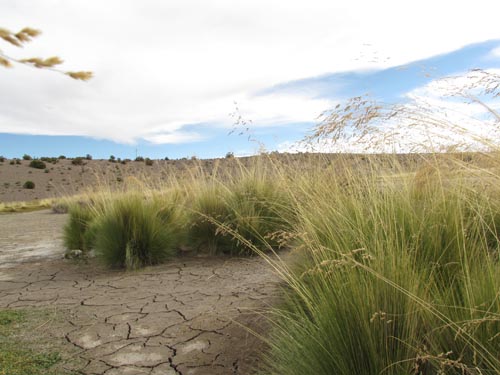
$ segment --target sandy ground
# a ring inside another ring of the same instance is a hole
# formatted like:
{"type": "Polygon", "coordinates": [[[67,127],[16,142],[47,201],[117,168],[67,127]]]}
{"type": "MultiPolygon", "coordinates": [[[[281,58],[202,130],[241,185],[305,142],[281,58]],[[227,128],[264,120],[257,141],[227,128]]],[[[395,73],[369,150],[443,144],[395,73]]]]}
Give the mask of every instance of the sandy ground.
{"type": "Polygon", "coordinates": [[[160,266],[148,268],[137,272],[114,271],[102,268],[93,260],[86,264],[62,259],[61,228],[67,217],[44,211],[38,212],[0,215],[0,308],[46,308],[59,311],[58,318],[45,333],[53,340],[59,340],[68,359],[62,367],[83,374],[168,374],[196,375],[201,374],[253,374],[259,365],[259,352],[266,350],[263,342],[250,332],[263,333],[268,330],[269,324],[261,313],[278,299],[277,277],[261,258],[183,257],[160,266]]]}

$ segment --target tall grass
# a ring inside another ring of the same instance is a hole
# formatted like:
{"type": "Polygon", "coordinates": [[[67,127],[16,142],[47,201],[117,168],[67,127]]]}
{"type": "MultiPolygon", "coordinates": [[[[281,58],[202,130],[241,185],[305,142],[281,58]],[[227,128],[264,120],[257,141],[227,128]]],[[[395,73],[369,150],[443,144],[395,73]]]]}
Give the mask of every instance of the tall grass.
{"type": "Polygon", "coordinates": [[[228,181],[211,181],[206,184],[202,184],[197,191],[193,193],[194,200],[192,208],[190,236],[194,247],[213,253],[246,254],[255,254],[254,249],[261,251],[272,250],[279,247],[279,243],[275,240],[273,235],[289,228],[289,221],[286,214],[290,209],[291,201],[288,193],[279,182],[255,170],[239,172],[236,177],[228,181]]]}
{"type": "Polygon", "coordinates": [[[431,174],[425,184],[403,173],[392,178],[380,178],[379,171],[365,171],[361,174],[343,175],[341,180],[323,172],[301,181],[303,197],[298,207],[301,219],[296,229],[301,235],[301,246],[295,250],[300,261],[294,267],[283,272],[289,289],[282,309],[277,310],[266,371],[270,374],[446,374],[495,374],[500,372],[500,300],[500,267],[498,263],[497,215],[500,199],[497,190],[487,193],[477,187],[479,180],[471,182],[443,171],[440,179],[431,174]]]}
{"type": "Polygon", "coordinates": [[[64,227],[63,241],[66,248],[72,250],[76,249],[84,251],[88,251],[92,249],[95,238],[95,232],[93,223],[98,214],[98,212],[93,205],[82,202],[73,202],[68,205],[69,220],[64,227]]]}
{"type": "Polygon", "coordinates": [[[175,255],[182,238],[183,223],[177,208],[170,202],[159,198],[148,201],[141,196],[129,194],[113,201],[107,209],[95,222],[95,252],[108,265],[114,267],[123,267],[129,269],[134,269],[150,265],[161,263],[175,255]]]}

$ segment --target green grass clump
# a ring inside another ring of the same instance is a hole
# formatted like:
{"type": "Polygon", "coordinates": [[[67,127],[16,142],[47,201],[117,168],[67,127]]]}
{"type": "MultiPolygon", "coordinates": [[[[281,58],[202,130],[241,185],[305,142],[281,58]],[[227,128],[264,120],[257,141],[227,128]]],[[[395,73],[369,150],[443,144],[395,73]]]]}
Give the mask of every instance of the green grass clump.
{"type": "Polygon", "coordinates": [[[95,246],[96,254],[109,266],[122,268],[133,269],[161,263],[175,255],[178,247],[182,241],[185,224],[176,204],[164,198],[147,199],[137,194],[128,194],[117,199],[113,200],[96,222],[95,227],[95,246]]]}
{"type": "Polygon", "coordinates": [[[272,239],[273,234],[289,229],[289,221],[286,212],[290,210],[291,202],[286,193],[280,190],[279,185],[274,185],[271,180],[258,176],[248,175],[234,182],[222,183],[210,183],[196,192],[194,200],[190,236],[196,248],[214,253],[245,254],[253,254],[254,250],[261,251],[276,249],[279,245],[277,241],[272,239]]]}
{"type": "Polygon", "coordinates": [[[189,237],[192,247],[201,252],[207,252],[211,254],[222,253],[231,253],[234,247],[234,242],[232,237],[221,231],[220,227],[221,223],[227,225],[231,219],[231,211],[227,201],[229,193],[223,186],[215,184],[206,184],[197,191],[192,206],[193,211],[190,218],[190,228],[189,237]]]}
{"type": "Polygon", "coordinates": [[[67,208],[69,215],[69,219],[64,228],[64,232],[63,239],[65,247],[70,250],[74,250],[76,249],[84,251],[88,251],[92,249],[95,241],[95,230],[94,221],[98,214],[98,212],[94,206],[91,203],[77,202],[68,205],[67,208]]]}
{"type": "Polygon", "coordinates": [[[477,189],[469,180],[450,176],[434,176],[425,184],[417,184],[409,177],[382,179],[376,174],[355,175],[355,171],[339,180],[326,173],[319,173],[314,180],[303,180],[298,208],[301,219],[296,229],[302,245],[293,251],[298,259],[295,266],[284,272],[288,287],[285,301],[276,314],[266,369],[268,374],[466,374],[498,374],[500,370],[500,298],[500,271],[495,225],[500,199],[498,192],[484,193],[484,188],[477,189]]]}

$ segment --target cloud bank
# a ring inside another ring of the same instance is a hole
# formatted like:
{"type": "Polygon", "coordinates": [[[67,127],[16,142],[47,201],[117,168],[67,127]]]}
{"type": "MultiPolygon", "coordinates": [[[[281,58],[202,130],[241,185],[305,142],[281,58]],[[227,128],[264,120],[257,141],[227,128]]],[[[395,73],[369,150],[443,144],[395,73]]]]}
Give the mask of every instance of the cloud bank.
{"type": "Polygon", "coordinates": [[[141,139],[157,144],[197,142],[210,136],[210,127],[230,127],[233,120],[228,114],[234,111],[235,101],[244,117],[252,119],[254,126],[283,125],[293,122],[313,121],[324,110],[335,104],[335,100],[316,97],[315,92],[273,93],[258,95],[265,89],[281,83],[331,72],[387,68],[453,50],[468,44],[499,37],[496,6],[489,1],[476,1],[474,5],[448,1],[437,2],[363,1],[336,2],[315,0],[278,2],[262,1],[195,1],[191,0],[159,1],[110,0],[103,2],[46,0],[42,1],[7,0],[0,3],[0,11],[5,21],[1,26],[14,30],[27,26],[40,28],[44,33],[23,50],[2,44],[0,49],[13,56],[47,56],[58,54],[67,60],[65,69],[94,71],[96,77],[88,83],[77,82],[56,74],[18,66],[14,69],[0,69],[3,95],[0,104],[0,131],[4,133],[87,136],[129,144],[141,139]],[[206,131],[190,131],[185,128],[193,124],[204,124],[206,131]]]}

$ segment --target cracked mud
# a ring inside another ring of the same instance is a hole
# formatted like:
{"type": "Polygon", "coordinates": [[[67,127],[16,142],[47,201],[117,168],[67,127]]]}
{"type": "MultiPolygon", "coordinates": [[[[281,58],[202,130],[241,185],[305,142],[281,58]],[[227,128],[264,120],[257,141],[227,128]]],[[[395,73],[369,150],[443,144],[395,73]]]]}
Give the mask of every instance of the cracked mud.
{"type": "Polygon", "coordinates": [[[65,361],[63,367],[81,374],[148,374],[152,375],[251,374],[258,369],[259,354],[264,348],[263,342],[250,332],[263,333],[269,328],[265,317],[259,313],[269,307],[277,298],[277,277],[261,258],[183,257],[162,265],[135,272],[114,271],[101,267],[94,260],[86,264],[52,258],[61,256],[60,232],[65,216],[41,212],[0,216],[0,308],[56,308],[64,312],[63,317],[49,333],[54,340],[61,340],[73,360],[65,361]],[[45,243],[52,243],[52,251],[47,250],[46,257],[32,257],[29,250],[45,243]],[[22,232],[23,228],[30,228],[29,221],[38,222],[43,230],[37,229],[36,237],[22,232]],[[17,248],[17,259],[13,259],[17,248]]]}

